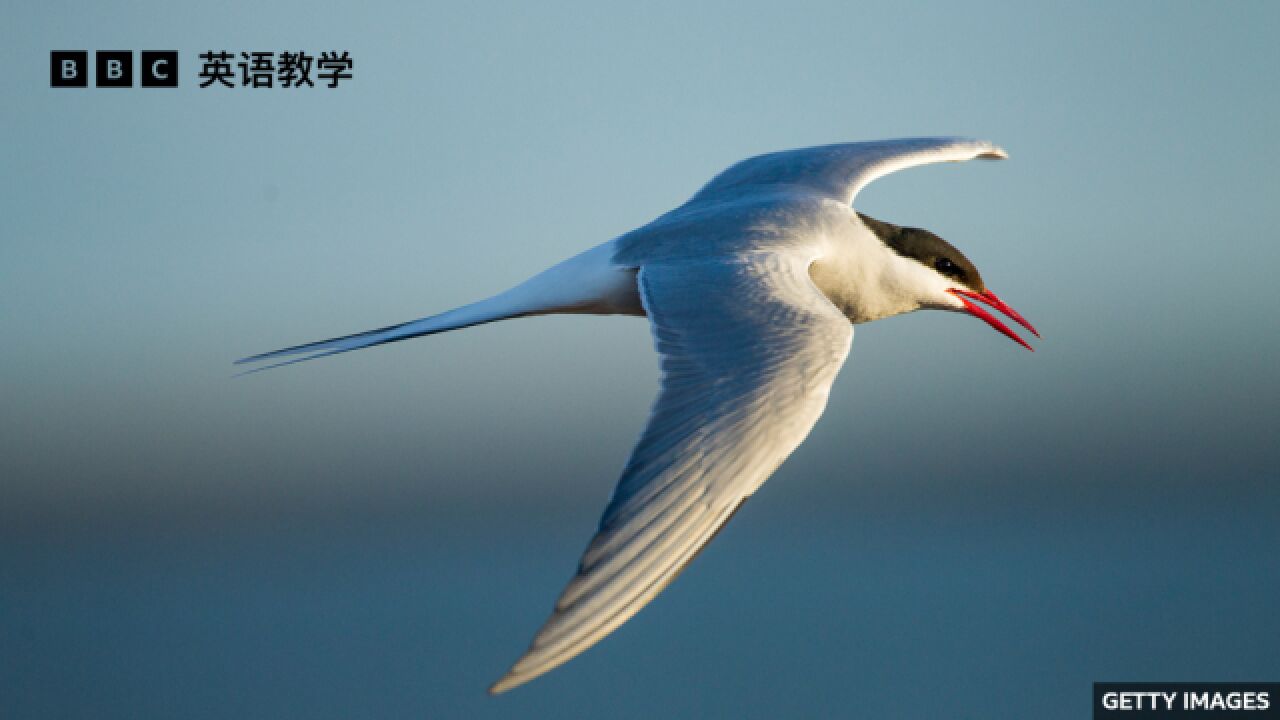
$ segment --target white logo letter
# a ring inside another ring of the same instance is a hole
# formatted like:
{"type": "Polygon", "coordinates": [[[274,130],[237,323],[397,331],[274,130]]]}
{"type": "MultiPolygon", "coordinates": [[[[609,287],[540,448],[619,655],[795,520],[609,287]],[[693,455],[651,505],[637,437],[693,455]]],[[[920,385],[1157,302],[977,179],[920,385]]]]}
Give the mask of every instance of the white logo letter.
{"type": "Polygon", "coordinates": [[[169,77],[167,73],[161,73],[158,66],[167,65],[168,61],[164,59],[160,59],[153,62],[151,69],[152,76],[157,79],[166,79],[169,77]]]}
{"type": "Polygon", "coordinates": [[[70,60],[62,60],[62,79],[74,79],[78,74],[76,61],[70,60]]]}
{"type": "Polygon", "coordinates": [[[111,79],[119,79],[122,75],[122,65],[121,61],[113,59],[107,59],[107,76],[111,79]]]}

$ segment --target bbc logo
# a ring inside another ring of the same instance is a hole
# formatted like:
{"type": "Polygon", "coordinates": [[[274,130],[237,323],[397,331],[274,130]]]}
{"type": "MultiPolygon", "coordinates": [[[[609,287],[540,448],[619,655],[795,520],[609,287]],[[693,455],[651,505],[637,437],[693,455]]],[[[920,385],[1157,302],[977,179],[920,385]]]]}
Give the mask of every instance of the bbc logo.
{"type": "MultiPolygon", "coordinates": [[[[134,55],[132,51],[96,51],[94,66],[90,68],[88,51],[51,51],[50,70],[51,87],[85,88],[89,86],[89,74],[93,72],[96,88],[124,88],[133,87],[134,55]]],[[[178,51],[141,51],[139,59],[139,78],[141,87],[174,88],[178,86],[178,51]]]]}

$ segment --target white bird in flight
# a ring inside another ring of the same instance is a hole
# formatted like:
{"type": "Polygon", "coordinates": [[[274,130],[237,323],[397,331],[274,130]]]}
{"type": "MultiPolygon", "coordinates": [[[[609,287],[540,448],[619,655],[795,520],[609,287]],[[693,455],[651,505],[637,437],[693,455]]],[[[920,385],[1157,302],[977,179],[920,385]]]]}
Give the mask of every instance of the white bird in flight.
{"type": "Polygon", "coordinates": [[[576,572],[524,655],[489,690],[495,695],[527,682],[574,658],[622,624],[663,590],[809,433],[825,407],[832,384],[850,349],[854,325],[921,309],[967,312],[1029,349],[1029,345],[979,303],[995,308],[1034,334],[1033,326],[987,289],[977,269],[960,251],[929,231],[881,222],[853,210],[852,200],[867,183],[899,169],[936,162],[1007,158],[1005,151],[987,141],[946,137],[839,144],[766,154],[741,161],[716,176],[684,204],[645,225],[565,261],[496,296],[423,319],[249,357],[238,364],[302,355],[257,370],[510,318],[559,313],[622,314],[648,317],[661,364],[661,391],[576,572]]]}

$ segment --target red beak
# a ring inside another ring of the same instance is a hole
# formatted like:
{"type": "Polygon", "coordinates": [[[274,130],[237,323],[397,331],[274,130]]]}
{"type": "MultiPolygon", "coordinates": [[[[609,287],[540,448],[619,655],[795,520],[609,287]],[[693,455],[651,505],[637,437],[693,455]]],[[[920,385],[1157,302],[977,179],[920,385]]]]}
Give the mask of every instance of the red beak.
{"type": "Polygon", "coordinates": [[[999,319],[982,307],[970,301],[970,299],[981,301],[1004,314],[1028,330],[1038,338],[1039,334],[1032,325],[991,291],[980,293],[957,288],[953,288],[948,291],[959,297],[967,312],[981,319],[1000,332],[1029,350],[1034,351],[1030,345],[1010,329],[999,319]]]}

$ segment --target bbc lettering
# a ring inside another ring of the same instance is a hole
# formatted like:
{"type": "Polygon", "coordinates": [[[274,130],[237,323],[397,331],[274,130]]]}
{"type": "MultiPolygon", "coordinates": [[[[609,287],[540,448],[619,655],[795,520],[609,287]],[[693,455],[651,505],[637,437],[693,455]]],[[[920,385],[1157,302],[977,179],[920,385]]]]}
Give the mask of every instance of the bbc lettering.
{"type": "MultiPolygon", "coordinates": [[[[50,81],[51,87],[88,88],[90,75],[94,75],[94,86],[102,88],[128,88],[134,86],[134,54],[132,51],[97,51],[91,68],[87,51],[51,51],[50,81]]],[[[139,61],[140,86],[171,88],[178,86],[178,51],[141,51],[139,61]]]]}
{"type": "Polygon", "coordinates": [[[97,51],[96,56],[96,87],[132,87],[132,64],[133,54],[129,51],[97,51]]]}
{"type": "MultiPolygon", "coordinates": [[[[238,56],[226,51],[199,53],[198,87],[287,88],[317,87],[338,88],[341,81],[352,79],[353,61],[348,51],[321,52],[317,55],[286,51],[277,53],[269,51],[239,52],[238,56]]],[[[50,51],[50,86],[56,88],[88,88],[91,73],[96,88],[128,88],[134,86],[134,52],[100,50],[93,53],[92,66],[89,51],[50,51]]],[[[137,69],[140,87],[178,88],[178,51],[140,51],[137,69]]]]}
{"type": "Polygon", "coordinates": [[[87,87],[87,71],[88,55],[87,51],[51,51],[51,66],[50,70],[52,87],[87,87]]]}
{"type": "Polygon", "coordinates": [[[140,83],[142,87],[178,87],[178,51],[142,51],[140,55],[141,69],[140,83]]]}

